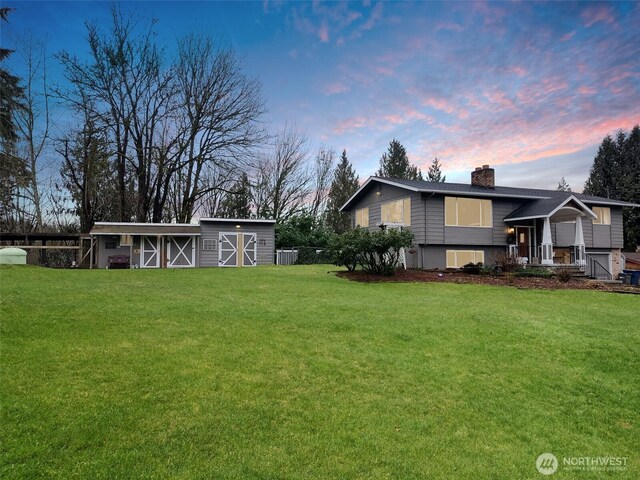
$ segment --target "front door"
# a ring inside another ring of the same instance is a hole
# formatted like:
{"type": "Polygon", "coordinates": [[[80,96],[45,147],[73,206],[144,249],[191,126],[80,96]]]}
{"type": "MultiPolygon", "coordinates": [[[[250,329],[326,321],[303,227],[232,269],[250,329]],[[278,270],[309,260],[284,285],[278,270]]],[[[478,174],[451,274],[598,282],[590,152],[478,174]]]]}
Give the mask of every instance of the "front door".
{"type": "Polygon", "coordinates": [[[530,246],[531,244],[530,240],[531,238],[530,233],[530,229],[526,227],[517,227],[516,231],[517,241],[518,257],[525,257],[531,260],[531,250],[530,246]]]}

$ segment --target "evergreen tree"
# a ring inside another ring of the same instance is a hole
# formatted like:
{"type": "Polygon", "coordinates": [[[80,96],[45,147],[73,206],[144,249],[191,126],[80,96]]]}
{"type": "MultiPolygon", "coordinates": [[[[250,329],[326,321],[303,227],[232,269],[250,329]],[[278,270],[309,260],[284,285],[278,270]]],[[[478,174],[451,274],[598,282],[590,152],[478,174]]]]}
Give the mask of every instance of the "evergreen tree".
{"type": "MultiPolygon", "coordinates": [[[[24,100],[24,89],[20,84],[20,78],[12,74],[4,68],[0,66],[0,229],[7,231],[15,231],[24,227],[22,219],[23,215],[19,206],[18,191],[27,187],[29,183],[29,174],[26,161],[17,155],[16,144],[18,138],[16,122],[16,114],[25,109],[24,100]]],[[[6,23],[9,12],[14,9],[0,6],[0,20],[6,23]]],[[[7,59],[14,51],[0,47],[0,61],[7,59]]]]}
{"type": "Polygon", "coordinates": [[[251,200],[251,185],[248,177],[246,173],[242,173],[240,177],[232,187],[230,191],[225,197],[221,204],[219,216],[222,218],[234,218],[243,219],[250,218],[251,212],[250,208],[251,200]]]}
{"type": "Polygon", "coordinates": [[[571,192],[571,188],[567,182],[566,183],[565,177],[562,177],[557,187],[557,191],[570,192],[571,192]]]}
{"type": "Polygon", "coordinates": [[[441,166],[438,158],[434,156],[434,159],[428,171],[426,180],[432,182],[440,182],[444,183],[446,180],[446,176],[442,175],[441,166]]]}
{"type": "MultiPolygon", "coordinates": [[[[596,156],[584,189],[585,194],[617,199],[636,204],[640,203],[640,126],[636,125],[628,135],[621,131],[617,135],[615,141],[608,135],[604,138],[596,156]]],[[[623,208],[624,242],[625,249],[635,251],[640,242],[640,211],[636,208],[623,208]]]]}
{"type": "Polygon", "coordinates": [[[405,147],[398,141],[394,138],[388,147],[388,151],[383,154],[380,160],[380,167],[376,174],[377,176],[414,180],[423,180],[421,171],[415,166],[410,164],[405,147]]]}
{"type": "Polygon", "coordinates": [[[326,213],[326,220],[329,227],[336,233],[342,233],[350,229],[351,225],[351,214],[338,211],[357,190],[359,186],[359,179],[354,170],[347,157],[346,150],[343,150],[340,160],[334,171],[333,178],[330,189],[326,213]]]}

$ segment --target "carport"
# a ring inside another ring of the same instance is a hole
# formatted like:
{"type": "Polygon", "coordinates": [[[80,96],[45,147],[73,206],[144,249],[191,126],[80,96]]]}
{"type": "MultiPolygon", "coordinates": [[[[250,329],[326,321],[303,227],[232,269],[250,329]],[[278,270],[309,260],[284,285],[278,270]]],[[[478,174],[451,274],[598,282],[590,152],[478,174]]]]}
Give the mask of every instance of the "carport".
{"type": "Polygon", "coordinates": [[[139,268],[192,268],[198,266],[198,239],[200,235],[200,225],[186,224],[138,223],[112,222],[96,222],[90,233],[91,240],[90,264],[92,268],[116,268],[120,267],[139,268]]]}

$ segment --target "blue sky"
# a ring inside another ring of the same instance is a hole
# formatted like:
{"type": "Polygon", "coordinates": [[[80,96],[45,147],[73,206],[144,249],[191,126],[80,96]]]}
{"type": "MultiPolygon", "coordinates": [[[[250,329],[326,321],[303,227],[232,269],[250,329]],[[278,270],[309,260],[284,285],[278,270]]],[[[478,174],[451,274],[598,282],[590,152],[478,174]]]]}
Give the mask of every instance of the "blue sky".
{"type": "MultiPolygon", "coordinates": [[[[411,161],[425,170],[436,154],[442,162],[449,181],[468,182],[470,170],[481,164],[495,165],[498,184],[553,188],[563,175],[576,191],[581,189],[600,141],[605,135],[640,123],[640,2],[583,3],[421,2],[164,2],[122,2],[121,7],[140,19],[157,18],[158,39],[171,49],[178,37],[193,30],[209,33],[235,49],[247,73],[261,81],[268,109],[267,120],[274,131],[287,123],[305,130],[315,147],[325,144],[339,151],[345,148],[362,179],[373,174],[390,140],[395,137],[407,148],[411,161]]],[[[80,56],[86,55],[84,20],[109,24],[109,2],[6,2],[2,4],[15,8],[2,30],[2,43],[9,45],[26,30],[46,37],[50,54],[49,75],[54,82],[62,82],[61,71],[51,54],[64,49],[80,56]]],[[[14,56],[9,66],[19,72],[19,57],[14,56]]],[[[60,115],[58,129],[64,129],[64,121],[60,115]]]]}

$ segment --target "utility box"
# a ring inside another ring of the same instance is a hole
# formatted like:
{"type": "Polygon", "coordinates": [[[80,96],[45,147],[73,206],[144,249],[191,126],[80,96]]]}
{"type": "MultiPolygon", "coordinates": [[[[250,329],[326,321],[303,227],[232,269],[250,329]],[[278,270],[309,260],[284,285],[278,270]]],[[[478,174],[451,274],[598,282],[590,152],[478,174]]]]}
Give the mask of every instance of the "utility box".
{"type": "Polygon", "coordinates": [[[27,252],[23,249],[12,247],[0,249],[0,264],[26,265],[27,261],[27,252]]]}

